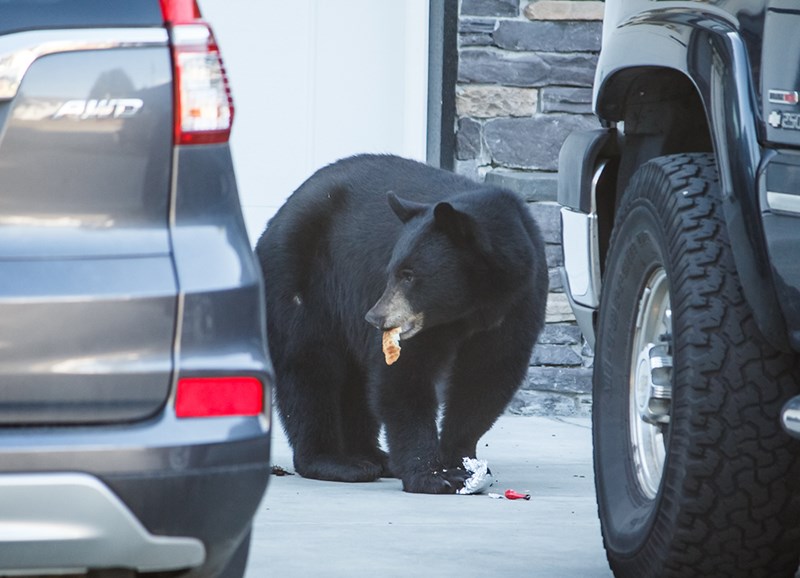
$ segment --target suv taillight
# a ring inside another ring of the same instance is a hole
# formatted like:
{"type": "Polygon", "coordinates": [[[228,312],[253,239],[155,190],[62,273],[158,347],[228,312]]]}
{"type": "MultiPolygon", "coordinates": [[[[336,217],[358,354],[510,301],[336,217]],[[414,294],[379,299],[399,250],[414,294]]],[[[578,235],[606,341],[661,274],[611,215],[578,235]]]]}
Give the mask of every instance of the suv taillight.
{"type": "Polygon", "coordinates": [[[175,83],[175,144],[196,144],[228,142],[233,121],[234,111],[230,88],[219,50],[210,27],[200,20],[200,12],[195,0],[160,0],[164,20],[170,29],[175,83]]]}
{"type": "Polygon", "coordinates": [[[230,376],[226,377],[212,377],[182,378],[178,380],[175,402],[175,411],[178,418],[186,418],[236,416],[256,416],[264,412],[264,389],[260,380],[252,377],[230,376]]]}

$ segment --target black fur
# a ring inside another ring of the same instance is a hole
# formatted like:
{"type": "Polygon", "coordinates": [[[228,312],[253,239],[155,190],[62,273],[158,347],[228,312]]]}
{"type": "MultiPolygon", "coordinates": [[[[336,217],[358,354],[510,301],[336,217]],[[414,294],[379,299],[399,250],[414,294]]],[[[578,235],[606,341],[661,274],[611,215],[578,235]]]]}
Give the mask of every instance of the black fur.
{"type": "Polygon", "coordinates": [[[316,172],[291,197],[272,220],[256,246],[266,285],[268,342],[276,373],[276,405],[292,446],[296,471],[305,477],[343,481],[370,481],[393,472],[410,492],[453,493],[462,485],[465,475],[459,467],[464,456],[475,457],[477,441],[496,421],[525,377],[531,351],[544,322],[548,277],[542,237],[525,204],[512,193],[398,157],[365,155],[342,160],[316,172]],[[400,359],[387,367],[381,349],[381,331],[398,325],[403,328],[400,359]],[[440,434],[437,430],[437,383],[444,398],[440,434]],[[381,425],[385,426],[390,456],[379,450],[378,437],[381,425]]]}

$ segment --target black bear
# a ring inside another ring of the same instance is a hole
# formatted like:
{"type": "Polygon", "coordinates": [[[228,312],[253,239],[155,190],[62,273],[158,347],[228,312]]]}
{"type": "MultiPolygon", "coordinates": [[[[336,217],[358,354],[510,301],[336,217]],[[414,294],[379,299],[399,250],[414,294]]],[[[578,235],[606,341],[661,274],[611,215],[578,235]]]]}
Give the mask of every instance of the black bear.
{"type": "Polygon", "coordinates": [[[308,478],[351,482],[370,481],[392,475],[401,478],[404,491],[424,493],[455,493],[469,475],[461,466],[463,457],[476,457],[476,443],[501,414],[526,375],[532,349],[544,322],[549,277],[541,235],[524,202],[512,193],[407,159],[385,155],[362,155],[341,160],[316,172],[295,191],[267,226],[256,247],[265,279],[268,343],[276,374],[276,406],[293,450],[295,471],[308,478]],[[382,332],[399,331],[401,357],[389,366],[382,352],[382,332]],[[379,448],[380,426],[385,427],[388,456],[379,448]]]}

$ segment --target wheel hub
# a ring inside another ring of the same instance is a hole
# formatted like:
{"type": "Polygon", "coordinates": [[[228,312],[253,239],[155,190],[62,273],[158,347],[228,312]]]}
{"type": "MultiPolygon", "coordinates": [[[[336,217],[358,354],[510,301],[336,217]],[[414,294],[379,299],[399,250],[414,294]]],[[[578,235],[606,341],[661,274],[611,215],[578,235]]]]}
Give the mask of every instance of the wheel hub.
{"type": "Polygon", "coordinates": [[[670,420],[670,405],[672,390],[670,379],[672,366],[672,357],[668,354],[668,345],[648,343],[639,354],[638,367],[636,378],[636,403],[640,418],[647,423],[653,425],[668,424],[670,420]]]}

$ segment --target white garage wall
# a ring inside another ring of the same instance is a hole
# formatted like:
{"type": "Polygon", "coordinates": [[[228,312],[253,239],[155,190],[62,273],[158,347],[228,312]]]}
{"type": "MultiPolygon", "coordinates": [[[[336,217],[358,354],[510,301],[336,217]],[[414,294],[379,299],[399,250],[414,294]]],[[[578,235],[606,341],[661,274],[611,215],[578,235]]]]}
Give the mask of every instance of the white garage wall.
{"type": "Polygon", "coordinates": [[[251,242],[256,241],[266,223],[291,192],[318,168],[342,157],[361,152],[393,153],[425,161],[428,33],[428,0],[200,0],[201,11],[213,25],[231,81],[236,114],[231,142],[241,198],[251,242]]]}

